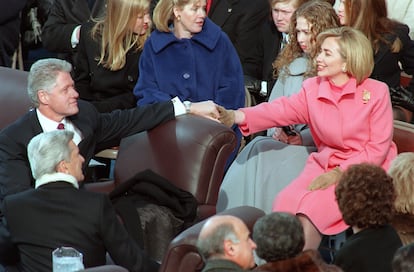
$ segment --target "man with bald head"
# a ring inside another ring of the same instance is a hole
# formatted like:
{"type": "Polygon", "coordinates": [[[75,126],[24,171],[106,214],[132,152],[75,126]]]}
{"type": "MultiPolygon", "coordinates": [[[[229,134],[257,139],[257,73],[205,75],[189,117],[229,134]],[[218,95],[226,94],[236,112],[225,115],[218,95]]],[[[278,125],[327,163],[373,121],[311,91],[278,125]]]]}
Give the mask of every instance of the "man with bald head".
{"type": "Polygon", "coordinates": [[[244,222],[235,216],[225,215],[216,215],[207,220],[200,233],[197,244],[198,249],[207,262],[202,272],[221,271],[245,271],[255,266],[253,251],[256,247],[256,245],[250,236],[250,232],[244,222]]]}

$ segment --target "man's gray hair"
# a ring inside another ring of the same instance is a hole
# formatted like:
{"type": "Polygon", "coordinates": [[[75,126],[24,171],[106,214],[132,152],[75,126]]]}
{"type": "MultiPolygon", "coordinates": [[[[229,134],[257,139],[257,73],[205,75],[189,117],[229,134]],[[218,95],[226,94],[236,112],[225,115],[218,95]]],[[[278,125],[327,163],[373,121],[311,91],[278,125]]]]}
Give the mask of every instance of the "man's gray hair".
{"type": "Polygon", "coordinates": [[[59,72],[66,72],[70,73],[72,70],[72,65],[68,62],[64,60],[53,58],[48,58],[36,61],[31,67],[28,78],[28,83],[27,90],[29,98],[36,108],[39,106],[38,96],[37,94],[39,90],[44,90],[50,92],[56,84],[56,79],[59,72]]]}
{"type": "Polygon", "coordinates": [[[206,259],[210,258],[213,255],[220,254],[224,254],[224,241],[230,240],[234,243],[239,243],[240,241],[237,236],[233,224],[229,223],[225,223],[218,226],[207,235],[201,239],[199,238],[197,242],[197,246],[202,256],[206,259]]]}
{"type": "Polygon", "coordinates": [[[54,131],[41,133],[31,139],[27,147],[28,157],[33,177],[37,179],[46,174],[51,174],[56,173],[56,167],[62,160],[70,161],[71,149],[69,146],[69,142],[73,139],[74,134],[72,131],[62,130],[56,130],[54,131]]]}

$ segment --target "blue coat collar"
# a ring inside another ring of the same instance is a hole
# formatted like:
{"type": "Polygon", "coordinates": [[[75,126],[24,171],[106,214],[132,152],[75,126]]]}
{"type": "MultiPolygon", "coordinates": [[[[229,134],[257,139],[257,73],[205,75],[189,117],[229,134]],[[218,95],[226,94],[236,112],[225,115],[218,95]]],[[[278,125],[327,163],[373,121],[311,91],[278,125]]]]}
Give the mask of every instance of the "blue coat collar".
{"type": "MultiPolygon", "coordinates": [[[[217,43],[221,35],[221,29],[216,25],[208,18],[206,18],[204,24],[202,31],[194,36],[190,39],[200,44],[210,50],[213,50],[217,43]]],[[[170,44],[179,41],[172,32],[161,32],[157,30],[154,30],[150,37],[149,41],[150,41],[153,49],[155,53],[158,53],[170,44]]]]}

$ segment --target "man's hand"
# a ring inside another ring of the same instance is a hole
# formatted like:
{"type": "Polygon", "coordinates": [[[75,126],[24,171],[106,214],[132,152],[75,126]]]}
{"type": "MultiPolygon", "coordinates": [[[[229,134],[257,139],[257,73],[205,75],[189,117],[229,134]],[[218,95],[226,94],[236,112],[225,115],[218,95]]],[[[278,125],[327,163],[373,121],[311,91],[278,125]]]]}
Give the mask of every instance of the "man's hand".
{"type": "Polygon", "coordinates": [[[321,189],[325,189],[334,184],[339,180],[342,174],[342,172],[340,168],[339,167],[335,167],[335,168],[315,178],[311,183],[308,188],[310,191],[321,189]]]}
{"type": "Polygon", "coordinates": [[[220,116],[219,112],[217,108],[218,107],[213,101],[210,100],[206,101],[193,103],[191,104],[190,113],[194,114],[195,115],[202,116],[215,121],[219,122],[219,120],[218,120],[220,116]]]}
{"type": "Polygon", "coordinates": [[[229,127],[231,127],[233,126],[235,121],[235,117],[234,110],[227,110],[223,107],[221,106],[219,106],[217,107],[220,115],[219,117],[219,121],[225,125],[229,127]]]}
{"type": "Polygon", "coordinates": [[[399,106],[414,112],[414,93],[407,89],[403,87],[399,87],[397,88],[390,88],[391,100],[393,105],[399,106]]]}

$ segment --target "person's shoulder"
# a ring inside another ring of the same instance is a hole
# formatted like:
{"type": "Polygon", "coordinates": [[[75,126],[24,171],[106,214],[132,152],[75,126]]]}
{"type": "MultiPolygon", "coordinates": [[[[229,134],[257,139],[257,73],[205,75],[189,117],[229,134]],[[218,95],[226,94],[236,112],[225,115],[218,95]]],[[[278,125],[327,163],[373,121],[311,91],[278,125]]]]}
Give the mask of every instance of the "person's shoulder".
{"type": "Polygon", "coordinates": [[[2,135],[21,136],[25,134],[25,132],[26,132],[30,131],[37,119],[36,112],[35,110],[31,110],[1,130],[0,131],[0,136],[2,135]]]}
{"type": "Polygon", "coordinates": [[[5,205],[9,206],[9,207],[16,204],[18,205],[21,203],[22,199],[28,199],[35,193],[35,189],[34,188],[30,188],[26,190],[5,196],[4,201],[5,205]]]}
{"type": "Polygon", "coordinates": [[[382,92],[389,92],[389,88],[387,84],[381,81],[375,79],[369,78],[368,78],[361,82],[360,86],[364,89],[369,91],[382,92]]]}
{"type": "Polygon", "coordinates": [[[302,85],[303,87],[307,87],[319,85],[323,82],[326,81],[325,79],[321,77],[315,76],[316,77],[311,77],[304,80],[302,85]]]}

